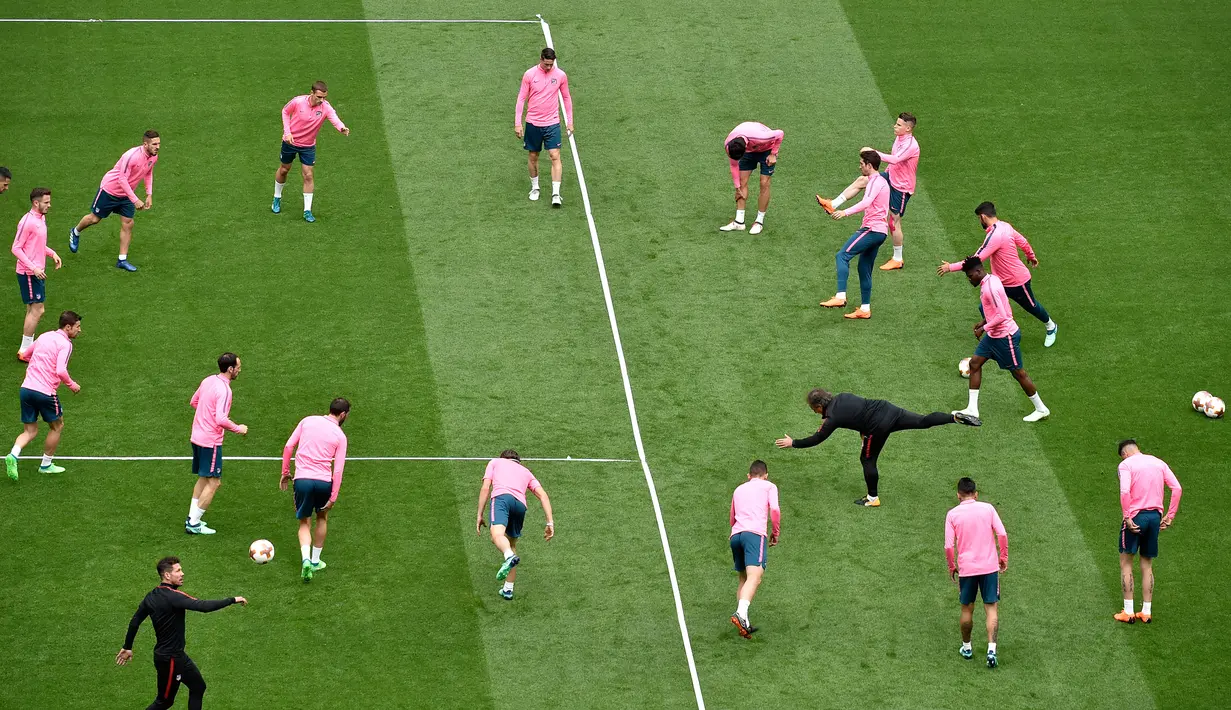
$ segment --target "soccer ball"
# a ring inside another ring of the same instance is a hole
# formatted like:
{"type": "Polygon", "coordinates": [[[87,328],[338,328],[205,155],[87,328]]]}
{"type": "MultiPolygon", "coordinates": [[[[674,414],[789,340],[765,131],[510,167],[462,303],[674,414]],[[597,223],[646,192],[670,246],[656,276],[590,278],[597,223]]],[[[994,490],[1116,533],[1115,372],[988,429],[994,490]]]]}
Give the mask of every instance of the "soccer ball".
{"type": "Polygon", "coordinates": [[[249,553],[251,559],[258,564],[265,564],[271,561],[275,555],[275,549],[273,544],[269,541],[264,539],[254,541],[250,546],[249,553]]]}
{"type": "Polygon", "coordinates": [[[964,378],[970,378],[970,358],[964,358],[958,362],[958,370],[960,375],[964,378]]]}
{"type": "Polygon", "coordinates": [[[1203,390],[1196,393],[1192,399],[1192,405],[1195,411],[1202,411],[1209,400],[1213,398],[1211,393],[1203,390]]]}
{"type": "Polygon", "coordinates": [[[1208,418],[1221,418],[1225,412],[1225,405],[1222,399],[1216,397],[1212,397],[1204,404],[1203,411],[1208,418]]]}

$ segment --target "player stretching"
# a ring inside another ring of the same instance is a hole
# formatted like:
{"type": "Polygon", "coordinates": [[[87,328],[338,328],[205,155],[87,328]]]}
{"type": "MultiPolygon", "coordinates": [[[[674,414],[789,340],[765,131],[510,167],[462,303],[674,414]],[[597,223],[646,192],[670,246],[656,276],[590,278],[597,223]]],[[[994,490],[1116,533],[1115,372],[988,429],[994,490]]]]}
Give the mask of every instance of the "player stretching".
{"type": "Polygon", "coordinates": [[[160,149],[160,139],[158,131],[148,130],[143,134],[143,143],[125,152],[113,168],[105,174],[90,210],[70,232],[69,245],[71,253],[78,252],[80,233],[115,212],[121,215],[120,250],[116,267],[131,272],[137,271],[137,267],[127,261],[128,251],[131,242],[135,211],[152,209],[153,171],[160,149]],[[133,188],[143,180],[145,184],[146,199],[142,201],[136,195],[133,188]]]}
{"type": "Polygon", "coordinates": [[[504,560],[496,575],[497,580],[506,580],[498,595],[511,601],[519,557],[516,553],[516,543],[520,536],[526,510],[525,490],[530,489],[540,501],[546,517],[545,540],[551,540],[554,536],[553,512],[547,493],[530,470],[521,465],[518,453],[512,449],[504,451],[487,465],[479,495],[475,533],[480,534],[485,522],[489,523],[491,539],[503,555],[504,560]],[[488,521],[484,517],[484,507],[488,507],[488,521]],[[490,506],[487,505],[490,492],[490,506]]]}
{"type": "Polygon", "coordinates": [[[305,583],[311,581],[315,572],[325,569],[327,564],[320,559],[326,537],[328,513],[336,502],[343,476],[347,446],[347,439],[341,428],[351,410],[349,400],[337,398],[331,402],[328,415],[307,417],[301,420],[284,446],[280,490],[287,491],[292,453],[295,457],[294,498],[301,554],[301,576],[305,583]],[[311,528],[311,518],[315,511],[316,523],[314,534],[311,528]]]}
{"type": "Polygon", "coordinates": [[[989,359],[995,360],[1002,369],[1010,371],[1034,406],[1034,411],[1022,419],[1027,422],[1034,422],[1048,417],[1050,413],[1038,394],[1035,386],[1023,367],[1020,345],[1020,329],[1014,320],[1010,304],[1001,281],[996,275],[986,273],[982,261],[975,255],[962,262],[962,268],[971,284],[980,289],[980,311],[984,319],[974,327],[974,333],[979,342],[970,363],[969,401],[966,409],[953,413],[979,417],[978,401],[982,375],[982,366],[989,359]]]}
{"type": "Polygon", "coordinates": [[[1151,622],[1154,576],[1152,564],[1158,553],[1158,538],[1160,530],[1168,528],[1173,522],[1178,511],[1182,490],[1180,483],[1167,464],[1158,458],[1141,452],[1136,441],[1129,439],[1119,443],[1118,449],[1121,460],[1118,469],[1122,518],[1119,546],[1124,608],[1113,616],[1118,621],[1129,623],[1139,620],[1146,624],[1151,622]],[[1142,579],[1143,604],[1141,613],[1134,614],[1134,586],[1132,562],[1134,554],[1139,554],[1142,579]],[[1171,490],[1171,499],[1167,514],[1163,517],[1164,485],[1171,490]]]}
{"type": "Polygon", "coordinates": [[[747,481],[736,488],[732,498],[730,514],[731,533],[729,542],[734,561],[734,569],[740,574],[737,590],[738,609],[730,618],[742,637],[748,638],[758,629],[749,623],[749,607],[763,576],[767,554],[767,523],[772,520],[772,533],[768,537],[768,546],[776,546],[779,540],[781,515],[777,486],[769,482],[765,461],[757,460],[751,464],[747,481]]]}
{"type": "Polygon", "coordinates": [[[558,97],[564,100],[567,129],[570,135],[574,132],[574,114],[566,74],[556,66],[556,52],[549,46],[541,51],[539,63],[523,74],[515,108],[514,129],[516,136],[524,141],[524,147],[528,154],[528,163],[531,182],[530,201],[537,201],[540,195],[538,165],[539,154],[545,146],[551,162],[552,196],[551,205],[558,208],[563,204],[560,192],[562,177],[560,118],[558,97]],[[522,123],[523,104],[526,110],[526,121],[524,129],[522,123]]]}
{"type": "Polygon", "coordinates": [[[12,251],[17,260],[16,269],[17,279],[22,300],[26,307],[22,340],[17,355],[18,359],[28,362],[28,351],[34,341],[35,330],[44,313],[46,274],[46,257],[51,257],[57,270],[62,266],[61,258],[47,244],[46,215],[51,205],[51,190],[40,187],[31,191],[31,210],[19,220],[12,251]]]}
{"type": "Polygon", "coordinates": [[[81,332],[81,317],[73,311],[65,311],[59,316],[59,329],[41,334],[27,352],[29,359],[26,376],[19,391],[23,432],[19,434],[6,460],[7,475],[14,481],[18,480],[18,459],[22,448],[34,439],[38,432],[37,421],[40,415],[50,427],[44,443],[44,453],[39,471],[45,473],[62,473],[65,469],[52,462],[61,437],[63,426],[63,412],[58,397],[58,387],[62,382],[75,394],[82,388],[70,376],[67,367],[73,348],[72,342],[81,332]]]}
{"type": "Polygon", "coordinates": [[[960,625],[962,644],[959,650],[961,656],[968,660],[972,658],[971,635],[973,624],[973,610],[976,596],[981,596],[984,604],[988,639],[987,664],[989,668],[997,668],[998,605],[999,595],[998,573],[1007,569],[1008,543],[1006,530],[995,508],[987,503],[979,502],[975,482],[966,476],[958,480],[957,493],[959,505],[951,509],[946,516],[944,547],[950,576],[959,588],[959,601],[961,605],[960,625]]]}
{"type": "Polygon", "coordinates": [[[217,600],[199,600],[179,590],[185,578],[179,558],[171,556],[160,559],[155,567],[162,582],[146,595],[130,622],[123,646],[116,656],[117,665],[127,665],[133,656],[132,648],[139,629],[145,618],[150,617],[156,634],[156,644],[153,651],[153,659],[157,675],[157,694],[155,700],[146,710],[164,710],[172,707],[181,683],[188,686],[190,694],[188,704],[189,710],[201,710],[206,684],[197,666],[185,652],[185,610],[191,610],[205,613],[218,610],[236,603],[246,606],[247,600],[240,596],[217,600]]]}
{"type": "MultiPolygon", "coordinates": [[[[825,307],[842,308],[847,304],[846,291],[849,274],[849,262],[859,256],[858,270],[861,292],[861,307],[844,316],[849,319],[866,319],[871,317],[870,308],[873,267],[878,249],[885,240],[888,227],[887,217],[890,201],[890,188],[888,182],[877,170],[880,164],[880,156],[876,151],[866,150],[860,153],[860,173],[867,180],[863,200],[846,210],[825,210],[836,220],[864,211],[864,216],[861,227],[855,231],[836,256],[838,291],[834,297],[819,304],[825,307]]],[[[818,195],[817,199],[824,205],[825,201],[818,195]]]]}
{"type": "Polygon", "coordinates": [[[6,167],[0,165],[0,194],[6,192],[12,179],[11,171],[6,167]]]}
{"type": "Polygon", "coordinates": [[[218,358],[219,374],[209,376],[202,381],[189,402],[195,409],[190,440],[192,451],[192,473],[198,476],[192,495],[189,516],[185,522],[185,533],[213,535],[215,530],[208,527],[201,518],[210,506],[221,483],[223,461],[222,448],[225,429],[244,436],[248,431],[248,426],[235,424],[229,417],[232,400],[231,382],[239,376],[242,361],[234,354],[227,351],[218,358]]]}
{"type": "Polygon", "coordinates": [[[784,131],[771,129],[766,125],[756,122],[745,122],[738,125],[729,133],[724,142],[724,147],[729,159],[731,173],[735,190],[736,215],[733,221],[721,227],[720,232],[741,231],[745,229],[745,210],[749,189],[749,182],[752,171],[760,165],[760,184],[757,217],[748,233],[755,235],[761,233],[771,194],[771,179],[774,173],[780,146],[784,137],[784,131]]]}
{"type": "MultiPolygon", "coordinates": [[[[974,256],[990,263],[991,271],[1001,279],[1006,295],[1047,326],[1044,347],[1051,347],[1056,340],[1057,325],[1050,317],[1047,311],[1036,299],[1031,288],[1031,276],[1029,270],[1022,262],[1018,254],[1018,248],[1025,252],[1030,266],[1037,267],[1039,262],[1029,242],[1008,223],[998,220],[993,202],[982,202],[974,211],[987,235],[974,256]]],[[[942,262],[936,272],[941,276],[962,269],[962,263],[942,262]]]]}
{"type": "Polygon", "coordinates": [[[304,218],[308,223],[316,222],[312,212],[316,139],[323,121],[327,119],[343,136],[349,136],[350,132],[326,98],[328,93],[327,86],[322,80],[312,83],[310,94],[294,97],[282,109],[283,132],[279,167],[276,172],[274,194],[271,210],[275,213],[281,213],[281,197],[286,180],[295,157],[299,157],[303,182],[304,218]]]}
{"type": "Polygon", "coordinates": [[[959,423],[970,426],[980,426],[981,422],[977,417],[958,412],[952,413],[936,412],[924,415],[905,410],[885,400],[867,399],[848,393],[834,395],[823,389],[818,388],[810,391],[806,398],[809,407],[824,419],[817,432],[806,438],[796,440],[788,435],[774,441],[779,448],[808,448],[824,442],[836,429],[843,428],[859,432],[862,439],[860,457],[868,495],[855,501],[856,505],[879,508],[877,459],[890,434],[899,431],[930,428],[951,423],[959,423]]]}

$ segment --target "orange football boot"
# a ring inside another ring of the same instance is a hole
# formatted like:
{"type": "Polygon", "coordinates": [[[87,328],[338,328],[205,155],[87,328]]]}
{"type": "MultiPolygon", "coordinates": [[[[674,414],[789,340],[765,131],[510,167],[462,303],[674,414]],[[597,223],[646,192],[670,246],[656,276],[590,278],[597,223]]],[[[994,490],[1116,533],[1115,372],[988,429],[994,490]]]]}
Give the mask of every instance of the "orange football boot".
{"type": "Polygon", "coordinates": [[[1148,625],[1151,621],[1151,615],[1147,614],[1143,612],[1139,612],[1134,615],[1137,620],[1148,625]]]}
{"type": "Polygon", "coordinates": [[[879,269],[884,271],[888,271],[902,269],[904,265],[904,262],[896,259],[891,259],[880,266],[879,269]]]}
{"type": "Polygon", "coordinates": [[[820,303],[821,306],[829,308],[840,308],[846,306],[846,299],[835,297],[820,303]]]}
{"type": "Polygon", "coordinates": [[[1121,622],[1132,624],[1135,620],[1135,615],[1122,610],[1114,615],[1114,619],[1121,622]]]}
{"type": "Polygon", "coordinates": [[[832,204],[832,201],[821,197],[820,195],[816,195],[816,199],[820,205],[828,215],[833,215],[836,210],[835,209],[832,204]]]}
{"type": "Polygon", "coordinates": [[[861,308],[859,308],[850,313],[845,314],[843,318],[850,319],[870,319],[871,317],[870,310],[865,311],[861,308]]]}

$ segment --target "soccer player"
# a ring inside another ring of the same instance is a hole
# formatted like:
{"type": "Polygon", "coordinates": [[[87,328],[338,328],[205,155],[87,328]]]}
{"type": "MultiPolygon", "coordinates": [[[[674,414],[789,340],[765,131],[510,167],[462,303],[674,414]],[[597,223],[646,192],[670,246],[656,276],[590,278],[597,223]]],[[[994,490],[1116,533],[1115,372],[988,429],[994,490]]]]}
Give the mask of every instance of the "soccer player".
{"type": "Polygon", "coordinates": [[[854,501],[857,506],[877,507],[881,505],[878,494],[879,473],[877,467],[878,457],[890,434],[899,431],[930,428],[946,424],[959,423],[970,426],[981,426],[978,417],[960,413],[935,412],[923,415],[903,409],[885,400],[867,399],[848,393],[833,394],[817,387],[808,393],[806,400],[809,407],[823,418],[822,425],[817,432],[806,438],[794,439],[788,435],[774,441],[779,448],[808,448],[824,442],[836,429],[843,428],[859,432],[862,439],[860,457],[868,495],[854,501]]]}
{"type": "Polygon", "coordinates": [[[772,534],[768,534],[768,546],[776,546],[779,542],[781,513],[776,485],[768,481],[767,464],[757,459],[751,464],[747,481],[736,488],[732,498],[730,513],[731,534],[729,541],[734,561],[734,569],[740,574],[737,589],[737,610],[730,618],[742,637],[749,638],[758,628],[750,624],[748,613],[750,604],[761,581],[766,563],[767,532],[768,522],[772,520],[772,534]]]}
{"type": "Polygon", "coordinates": [[[190,693],[188,704],[189,710],[200,710],[206,687],[205,681],[195,663],[185,654],[185,611],[212,612],[237,603],[246,606],[247,601],[242,595],[219,600],[199,600],[179,590],[185,576],[179,558],[170,555],[159,560],[156,569],[162,582],[145,596],[130,622],[123,646],[116,656],[117,665],[127,665],[133,656],[132,648],[140,626],[147,617],[151,618],[156,636],[153,659],[157,675],[157,697],[147,710],[163,710],[173,707],[180,684],[187,685],[190,693]]]}
{"type": "Polygon", "coordinates": [[[160,136],[156,130],[147,130],[143,135],[143,144],[127,150],[112,169],[105,174],[90,210],[70,232],[69,245],[71,253],[78,253],[80,233],[115,212],[121,216],[120,249],[116,267],[131,272],[137,271],[137,267],[128,261],[128,250],[131,242],[135,211],[152,209],[153,172],[160,150],[160,136]],[[144,182],[146,197],[144,201],[137,197],[134,188],[139,182],[144,182]]]}
{"type": "Polygon", "coordinates": [[[998,605],[999,595],[998,574],[1007,570],[1008,542],[1006,530],[995,508],[987,503],[979,502],[975,482],[966,476],[958,480],[957,493],[959,504],[950,510],[946,516],[944,546],[950,577],[959,587],[961,646],[958,653],[967,660],[973,657],[971,642],[975,596],[981,596],[984,604],[988,642],[986,661],[989,668],[997,668],[998,605]]]}
{"type": "Polygon", "coordinates": [[[223,461],[222,448],[225,429],[244,436],[248,431],[248,426],[234,423],[229,417],[232,400],[231,384],[241,372],[241,361],[235,353],[227,352],[218,357],[219,374],[204,378],[189,402],[195,409],[190,440],[192,451],[192,473],[198,477],[194,485],[188,518],[185,522],[185,533],[212,535],[217,531],[207,526],[202,517],[210,505],[221,483],[223,461]]]}
{"type": "MultiPolygon", "coordinates": [[[[890,188],[886,178],[877,172],[881,161],[879,154],[871,149],[860,152],[860,173],[867,179],[863,200],[846,210],[826,210],[836,221],[850,215],[864,212],[862,224],[852,235],[836,256],[838,291],[834,297],[819,304],[825,307],[834,308],[844,307],[847,302],[846,291],[849,274],[849,262],[859,256],[858,270],[861,293],[861,307],[844,316],[848,319],[867,319],[871,317],[870,310],[873,267],[878,249],[885,240],[888,227],[887,217],[890,201],[890,188]]],[[[824,207],[825,201],[818,194],[817,198],[824,207]]]]}
{"type": "Polygon", "coordinates": [[[17,260],[16,267],[17,279],[22,301],[26,306],[22,340],[17,355],[18,359],[28,363],[28,350],[33,345],[35,330],[44,313],[46,274],[46,258],[51,257],[57,269],[61,268],[62,262],[58,254],[47,245],[46,215],[51,205],[51,191],[47,188],[38,187],[31,191],[31,210],[19,220],[12,251],[17,260]]]}
{"type": "Polygon", "coordinates": [[[556,66],[556,52],[548,46],[541,51],[539,63],[524,72],[515,106],[514,129],[516,136],[523,140],[528,159],[531,188],[529,195],[530,201],[538,201],[540,194],[538,166],[539,153],[546,147],[551,163],[552,207],[563,206],[560,191],[562,176],[560,119],[558,97],[563,99],[568,133],[574,133],[574,114],[566,74],[556,66]],[[526,122],[523,130],[522,119],[523,105],[526,111],[526,122]]]}
{"type": "Polygon", "coordinates": [[[81,317],[73,311],[65,311],[59,316],[59,329],[46,332],[38,338],[27,352],[29,360],[26,376],[19,391],[23,432],[19,434],[6,460],[7,475],[14,481],[18,480],[17,464],[22,448],[34,439],[38,432],[37,422],[40,415],[49,426],[44,445],[44,453],[39,471],[43,473],[62,473],[65,469],[53,463],[53,458],[61,438],[63,426],[63,413],[57,393],[60,383],[67,385],[72,392],[77,393],[82,389],[66,370],[73,348],[72,341],[81,334],[81,317]]]}
{"type": "Polygon", "coordinates": [[[1158,555],[1158,533],[1172,524],[1178,511],[1182,490],[1180,483],[1167,464],[1158,458],[1141,452],[1135,439],[1128,439],[1119,443],[1118,450],[1121,461],[1118,467],[1122,516],[1119,546],[1124,608],[1113,616],[1117,621],[1132,623],[1137,620],[1147,624],[1151,622],[1154,581],[1153,562],[1158,555]],[[1142,579],[1143,604],[1141,612],[1134,614],[1133,557],[1139,554],[1142,579]],[[1164,485],[1171,490],[1171,498],[1167,514],[1163,517],[1164,485]]]}
{"type": "Polygon", "coordinates": [[[989,359],[995,360],[1001,369],[1008,370],[1018,382],[1034,406],[1034,411],[1022,418],[1027,422],[1034,422],[1049,417],[1050,411],[1043,403],[1032,380],[1023,368],[1020,344],[1020,330],[1014,319],[1007,295],[999,277],[986,273],[981,259],[975,255],[962,262],[962,268],[971,284],[980,289],[980,311],[984,319],[974,326],[974,336],[980,340],[970,361],[969,401],[967,408],[953,413],[979,417],[978,401],[982,375],[982,366],[989,359]]]}
{"type": "Polygon", "coordinates": [[[488,463],[480,490],[477,510],[476,533],[480,534],[485,523],[490,524],[490,534],[492,541],[505,558],[496,575],[497,580],[505,582],[498,594],[507,601],[512,599],[517,566],[520,562],[516,547],[522,528],[526,511],[525,490],[530,489],[540,501],[547,519],[544,538],[550,541],[554,536],[554,518],[548,494],[531,471],[520,463],[520,455],[510,448],[488,463]],[[488,507],[488,518],[485,522],[484,508],[488,507]]]}
{"type": "MultiPolygon", "coordinates": [[[[985,201],[976,206],[975,213],[986,233],[985,239],[974,255],[985,262],[990,260],[990,268],[1001,279],[1006,295],[1020,305],[1029,313],[1046,325],[1044,347],[1051,347],[1056,340],[1057,326],[1046,310],[1036,299],[1031,287],[1031,274],[1018,255],[1018,249],[1024,251],[1030,266],[1037,267],[1039,262],[1033,249],[1025,237],[1015,230],[1011,224],[998,220],[994,203],[985,201]]],[[[940,276],[962,269],[962,262],[942,262],[936,271],[940,276]]]]}
{"type": "Polygon", "coordinates": [[[760,184],[757,217],[748,233],[755,235],[761,233],[771,194],[771,179],[774,173],[780,146],[784,137],[784,131],[772,129],[758,122],[745,122],[738,125],[729,133],[724,142],[724,148],[729,160],[735,191],[736,214],[734,220],[719,229],[724,232],[745,230],[745,209],[748,196],[750,175],[756,167],[760,165],[760,184]]]}
{"type": "Polygon", "coordinates": [[[295,458],[295,468],[293,496],[298,522],[298,536],[301,552],[301,576],[304,582],[310,582],[315,572],[325,569],[327,564],[320,559],[326,537],[328,513],[336,503],[342,481],[348,441],[341,427],[348,417],[351,406],[346,398],[336,398],[331,402],[328,415],[307,417],[300,421],[284,446],[280,489],[286,491],[291,476],[290,465],[293,453],[295,458]],[[315,532],[311,528],[311,519],[314,511],[316,515],[315,532]]]}
{"type": "Polygon", "coordinates": [[[11,171],[6,167],[0,165],[0,194],[6,192],[12,179],[11,171]]]}
{"type": "Polygon", "coordinates": [[[294,97],[282,109],[283,132],[281,149],[280,164],[276,172],[274,194],[271,210],[276,214],[281,212],[281,197],[286,180],[295,157],[299,157],[303,182],[304,220],[310,223],[315,221],[312,211],[316,138],[324,120],[328,120],[344,136],[349,136],[350,132],[326,98],[328,93],[326,82],[317,81],[312,84],[310,94],[294,97]]]}

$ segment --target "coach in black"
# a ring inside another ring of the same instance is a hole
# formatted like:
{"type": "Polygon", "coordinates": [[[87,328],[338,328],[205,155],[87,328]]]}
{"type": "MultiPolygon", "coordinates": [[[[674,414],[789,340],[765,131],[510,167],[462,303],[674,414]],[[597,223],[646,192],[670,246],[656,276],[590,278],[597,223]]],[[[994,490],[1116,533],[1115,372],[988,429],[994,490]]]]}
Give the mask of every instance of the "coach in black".
{"type": "Polygon", "coordinates": [[[856,500],[855,504],[867,507],[879,507],[877,459],[889,435],[897,431],[929,428],[946,424],[959,423],[971,426],[981,426],[979,418],[961,413],[934,412],[927,415],[918,414],[901,408],[885,400],[867,399],[848,393],[834,395],[823,389],[818,388],[808,392],[807,402],[814,412],[822,416],[822,425],[817,432],[806,438],[796,440],[789,436],[775,440],[778,448],[807,448],[823,443],[836,429],[843,428],[860,432],[862,439],[860,458],[867,488],[867,496],[856,500]]]}
{"type": "Polygon", "coordinates": [[[158,692],[156,700],[146,710],[164,710],[172,707],[181,682],[189,687],[189,710],[201,710],[206,685],[197,667],[185,653],[185,610],[210,612],[238,603],[246,606],[247,600],[241,596],[218,600],[199,600],[179,590],[183,582],[184,575],[179,558],[171,556],[159,560],[156,567],[162,583],[146,595],[131,620],[122,650],[117,653],[116,661],[117,665],[126,665],[133,655],[132,647],[140,626],[146,617],[151,617],[156,636],[156,645],[153,653],[158,679],[158,692]]]}

